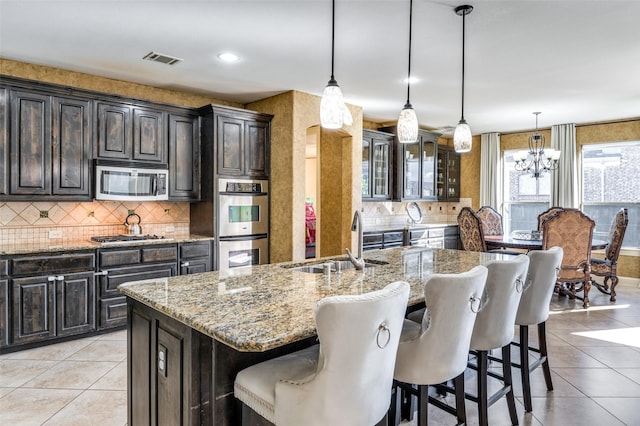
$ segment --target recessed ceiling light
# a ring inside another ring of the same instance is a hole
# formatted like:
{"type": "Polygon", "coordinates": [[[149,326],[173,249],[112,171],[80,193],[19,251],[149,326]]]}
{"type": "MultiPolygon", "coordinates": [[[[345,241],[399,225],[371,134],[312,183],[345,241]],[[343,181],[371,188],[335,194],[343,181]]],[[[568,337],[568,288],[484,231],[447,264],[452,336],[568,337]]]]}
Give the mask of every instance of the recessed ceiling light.
{"type": "Polygon", "coordinates": [[[239,60],[238,56],[232,53],[222,53],[217,56],[220,60],[227,63],[231,63],[235,62],[239,60]]]}

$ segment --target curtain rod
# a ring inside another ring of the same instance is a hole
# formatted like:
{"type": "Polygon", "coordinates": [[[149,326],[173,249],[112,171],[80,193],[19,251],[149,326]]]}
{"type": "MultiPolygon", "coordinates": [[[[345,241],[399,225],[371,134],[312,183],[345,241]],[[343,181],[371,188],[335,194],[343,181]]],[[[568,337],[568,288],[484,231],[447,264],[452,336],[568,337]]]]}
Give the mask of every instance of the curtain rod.
{"type": "MultiPolygon", "coordinates": [[[[635,117],[637,118],[632,118],[622,119],[611,121],[591,122],[579,124],[575,124],[576,128],[610,124],[617,124],[636,121],[640,121],[640,117],[635,117]]],[[[496,132],[502,135],[512,135],[528,133],[534,132],[537,130],[535,129],[517,131],[511,132],[496,132]]],[[[551,130],[551,126],[549,127],[540,127],[537,129],[538,131],[551,130]]]]}

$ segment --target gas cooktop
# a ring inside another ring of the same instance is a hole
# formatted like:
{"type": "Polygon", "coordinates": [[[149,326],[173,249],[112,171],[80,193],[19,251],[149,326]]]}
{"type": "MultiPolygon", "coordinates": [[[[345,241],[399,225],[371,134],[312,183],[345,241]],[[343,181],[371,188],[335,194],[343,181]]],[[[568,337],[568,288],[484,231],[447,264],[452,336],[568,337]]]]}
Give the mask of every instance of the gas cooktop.
{"type": "Polygon", "coordinates": [[[91,237],[92,241],[100,243],[102,245],[115,245],[148,241],[157,240],[170,241],[174,238],[167,238],[163,236],[151,235],[115,235],[113,236],[97,236],[91,237]]]}

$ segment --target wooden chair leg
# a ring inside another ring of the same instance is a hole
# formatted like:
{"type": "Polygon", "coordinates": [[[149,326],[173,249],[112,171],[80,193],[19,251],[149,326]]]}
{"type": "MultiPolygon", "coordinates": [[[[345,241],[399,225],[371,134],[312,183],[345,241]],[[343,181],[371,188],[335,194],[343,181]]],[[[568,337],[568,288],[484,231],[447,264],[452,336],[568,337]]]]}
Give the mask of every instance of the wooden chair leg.
{"type": "Polygon", "coordinates": [[[510,349],[512,345],[508,344],[502,348],[502,358],[503,374],[504,386],[509,388],[506,396],[510,417],[512,425],[518,425],[518,419],[515,400],[515,397],[513,389],[513,383],[511,369],[511,360],[510,349]]]}
{"type": "Polygon", "coordinates": [[[428,426],[428,393],[429,385],[418,385],[418,411],[417,426],[428,426]]]}
{"type": "Polygon", "coordinates": [[[456,412],[457,419],[459,425],[466,424],[466,412],[465,401],[464,378],[464,372],[463,372],[453,380],[455,390],[456,412]]]}
{"type": "MultiPolygon", "coordinates": [[[[616,295],[615,288],[617,285],[619,280],[616,274],[611,277],[610,302],[615,302],[616,300],[616,295]]],[[[605,280],[609,278],[610,277],[606,277],[605,280]]]]}
{"type": "Polygon", "coordinates": [[[540,356],[545,358],[542,365],[546,385],[548,391],[552,391],[553,387],[548,356],[546,337],[546,322],[541,322],[543,323],[538,324],[538,338],[539,342],[540,356]]]}
{"type": "Polygon", "coordinates": [[[401,393],[401,388],[394,384],[392,390],[391,401],[387,417],[387,426],[398,426],[400,423],[400,415],[401,393]]]}
{"type": "Polygon", "coordinates": [[[583,308],[585,309],[589,307],[589,301],[588,294],[590,290],[591,286],[591,280],[589,276],[587,276],[587,278],[584,283],[584,289],[583,308]]]}
{"type": "Polygon", "coordinates": [[[525,409],[526,412],[532,412],[532,405],[530,381],[529,351],[528,332],[528,326],[522,324],[519,329],[520,353],[520,369],[525,409]]]}
{"type": "Polygon", "coordinates": [[[477,391],[479,419],[479,426],[488,426],[488,351],[477,351],[477,391]]]}

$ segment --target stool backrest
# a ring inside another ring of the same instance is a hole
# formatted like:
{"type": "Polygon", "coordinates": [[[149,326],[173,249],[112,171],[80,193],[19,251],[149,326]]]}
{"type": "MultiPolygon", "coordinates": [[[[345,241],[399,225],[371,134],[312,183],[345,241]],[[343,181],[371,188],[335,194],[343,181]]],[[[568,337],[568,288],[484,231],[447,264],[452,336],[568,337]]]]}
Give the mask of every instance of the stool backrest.
{"type": "Polygon", "coordinates": [[[530,261],[525,286],[516,315],[516,325],[536,325],[547,320],[549,313],[549,305],[555,286],[559,270],[562,262],[563,252],[562,247],[553,247],[547,250],[533,250],[528,253],[530,261]]]}
{"type": "Polygon", "coordinates": [[[320,353],[317,372],[302,383],[280,382],[276,384],[276,425],[371,425],[376,423],[385,415],[390,403],[393,375],[398,344],[411,287],[405,282],[394,282],[381,290],[360,295],[336,296],[326,297],[317,303],[315,315],[317,332],[320,344],[320,353]]]}
{"type": "Polygon", "coordinates": [[[471,333],[479,307],[487,276],[487,268],[478,265],[469,271],[459,274],[433,274],[427,278],[424,289],[426,308],[419,335],[414,336],[411,340],[403,338],[403,349],[397,356],[395,377],[401,381],[406,380],[412,383],[440,383],[458,376],[466,369],[471,333]],[[409,349],[405,350],[405,345],[411,345],[409,349]]]}
{"type": "Polygon", "coordinates": [[[524,286],[529,263],[529,257],[523,254],[508,260],[498,260],[490,262],[486,266],[488,270],[487,283],[485,288],[486,296],[486,302],[478,314],[475,322],[471,339],[471,349],[486,350],[500,348],[511,342],[513,338],[516,312],[518,307],[524,286]]]}

